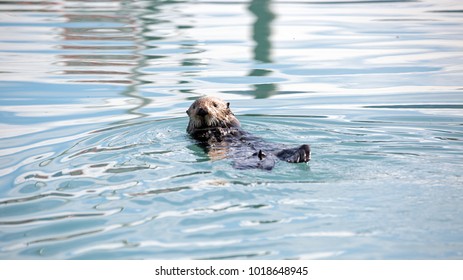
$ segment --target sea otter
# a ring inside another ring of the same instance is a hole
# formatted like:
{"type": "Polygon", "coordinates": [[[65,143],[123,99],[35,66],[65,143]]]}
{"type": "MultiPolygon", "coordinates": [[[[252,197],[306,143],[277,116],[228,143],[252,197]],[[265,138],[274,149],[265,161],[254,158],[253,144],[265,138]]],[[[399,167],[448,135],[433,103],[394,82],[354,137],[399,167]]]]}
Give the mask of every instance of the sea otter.
{"type": "Polygon", "coordinates": [[[199,142],[213,159],[228,157],[233,159],[233,166],[238,169],[259,168],[267,170],[271,170],[274,166],[277,159],[292,163],[307,162],[311,159],[310,146],[305,144],[295,148],[288,148],[280,144],[270,143],[263,140],[241,129],[240,123],[230,109],[230,104],[217,97],[205,96],[195,100],[186,112],[189,117],[189,121],[187,129],[188,134],[199,142]]]}

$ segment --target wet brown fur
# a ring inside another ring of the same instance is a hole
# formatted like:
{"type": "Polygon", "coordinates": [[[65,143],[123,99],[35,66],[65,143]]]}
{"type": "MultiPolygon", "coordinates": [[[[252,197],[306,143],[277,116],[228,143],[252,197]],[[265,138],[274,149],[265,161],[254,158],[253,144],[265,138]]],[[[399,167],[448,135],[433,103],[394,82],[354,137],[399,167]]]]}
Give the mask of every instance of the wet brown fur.
{"type": "Polygon", "coordinates": [[[219,98],[210,96],[206,96],[198,99],[186,111],[190,119],[187,129],[188,134],[194,134],[202,131],[200,130],[215,128],[224,128],[239,127],[240,123],[229,108],[229,104],[219,98]]]}

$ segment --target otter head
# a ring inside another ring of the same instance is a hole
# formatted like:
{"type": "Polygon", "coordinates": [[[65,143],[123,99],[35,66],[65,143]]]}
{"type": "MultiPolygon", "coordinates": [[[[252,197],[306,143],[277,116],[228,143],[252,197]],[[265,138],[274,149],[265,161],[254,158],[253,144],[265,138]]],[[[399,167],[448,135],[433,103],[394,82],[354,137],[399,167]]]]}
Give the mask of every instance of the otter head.
{"type": "Polygon", "coordinates": [[[206,96],[198,99],[192,104],[186,112],[189,117],[189,123],[187,129],[188,134],[193,134],[198,131],[219,128],[239,127],[240,123],[239,122],[231,111],[228,103],[219,98],[210,96],[206,96]]]}

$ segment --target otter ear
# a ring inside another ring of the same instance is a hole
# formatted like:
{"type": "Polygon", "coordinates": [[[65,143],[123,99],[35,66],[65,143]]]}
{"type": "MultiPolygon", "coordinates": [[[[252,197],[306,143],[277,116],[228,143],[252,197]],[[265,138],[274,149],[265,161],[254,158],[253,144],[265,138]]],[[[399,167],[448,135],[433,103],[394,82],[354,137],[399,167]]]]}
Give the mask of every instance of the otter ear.
{"type": "Polygon", "coordinates": [[[227,104],[227,108],[231,107],[230,106],[230,103],[229,102],[225,103],[227,104]]]}

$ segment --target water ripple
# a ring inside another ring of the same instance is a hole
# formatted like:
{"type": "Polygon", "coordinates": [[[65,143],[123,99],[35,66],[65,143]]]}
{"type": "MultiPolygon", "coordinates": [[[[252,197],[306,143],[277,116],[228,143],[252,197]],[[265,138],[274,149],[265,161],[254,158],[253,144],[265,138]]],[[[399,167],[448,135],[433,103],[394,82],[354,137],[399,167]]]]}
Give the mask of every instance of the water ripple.
{"type": "Polygon", "coordinates": [[[105,213],[100,213],[102,212],[96,213],[64,213],[60,215],[56,215],[43,217],[39,217],[30,219],[22,220],[0,221],[0,225],[8,226],[11,225],[20,225],[25,224],[36,223],[52,221],[66,219],[82,218],[100,216],[112,215],[120,211],[121,210],[117,210],[115,211],[109,211],[105,213]]]}
{"type": "Polygon", "coordinates": [[[0,3],[0,74],[0,259],[269,259],[426,259],[461,258],[463,240],[461,164],[463,152],[462,112],[462,4],[458,0],[261,1],[177,1],[4,1],[0,3]],[[234,169],[229,158],[214,160],[184,132],[188,121],[185,111],[194,99],[204,94],[226,98],[245,129],[268,141],[292,145],[311,144],[312,160],[307,164],[278,163],[272,172],[234,169]]]}

